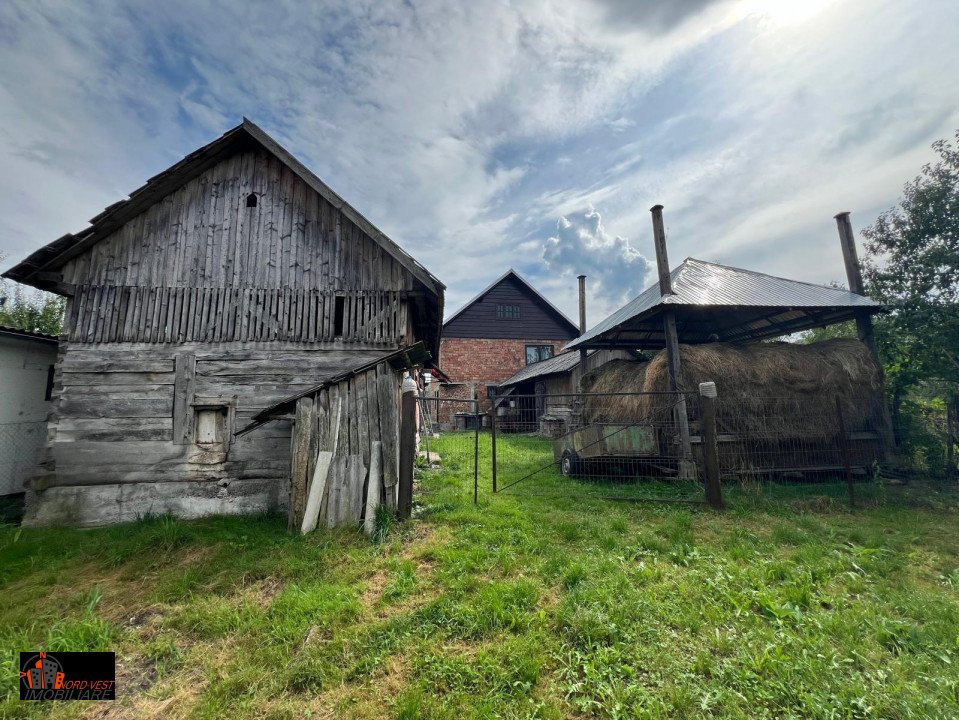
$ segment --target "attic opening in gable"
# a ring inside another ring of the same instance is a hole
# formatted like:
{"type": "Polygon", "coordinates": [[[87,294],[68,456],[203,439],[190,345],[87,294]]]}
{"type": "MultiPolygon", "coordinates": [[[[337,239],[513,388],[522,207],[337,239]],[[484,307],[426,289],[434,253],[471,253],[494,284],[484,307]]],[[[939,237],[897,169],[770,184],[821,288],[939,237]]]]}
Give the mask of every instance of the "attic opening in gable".
{"type": "Polygon", "coordinates": [[[257,207],[257,197],[256,193],[250,193],[246,198],[246,207],[250,208],[257,207]]]}

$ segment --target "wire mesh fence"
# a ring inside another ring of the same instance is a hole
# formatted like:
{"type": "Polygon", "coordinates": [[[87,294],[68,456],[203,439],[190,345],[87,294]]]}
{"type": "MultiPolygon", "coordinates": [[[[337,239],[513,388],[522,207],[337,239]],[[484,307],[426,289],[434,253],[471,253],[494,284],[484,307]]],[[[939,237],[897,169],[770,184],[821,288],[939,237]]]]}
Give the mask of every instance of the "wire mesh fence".
{"type": "Polygon", "coordinates": [[[46,421],[29,422],[0,423],[0,495],[24,492],[23,484],[25,473],[37,460],[37,456],[46,439],[46,421]]]}
{"type": "Polygon", "coordinates": [[[883,414],[836,397],[810,395],[805,397],[705,398],[696,393],[599,393],[516,395],[494,397],[491,424],[493,492],[517,495],[577,495],[619,500],[652,500],[733,505],[761,500],[804,507],[820,504],[872,504],[887,499],[886,486],[901,481],[883,474],[893,463],[895,453],[891,429],[881,421],[883,414]],[[710,497],[710,486],[722,497],[710,497]]]}
{"type": "Polygon", "coordinates": [[[689,422],[684,420],[697,400],[696,396],[683,393],[581,393],[577,394],[523,395],[512,394],[494,398],[493,484],[495,493],[522,495],[572,494],[618,500],[656,500],[704,503],[703,487],[688,454],[690,433],[689,422]]]}
{"type": "Polygon", "coordinates": [[[470,389],[464,386],[456,386],[458,390],[451,392],[447,387],[440,391],[428,388],[419,395],[417,408],[419,444],[419,453],[417,463],[418,471],[436,473],[460,492],[475,501],[479,491],[479,438],[485,419],[488,424],[488,415],[480,412],[478,400],[473,397],[470,389]]]}

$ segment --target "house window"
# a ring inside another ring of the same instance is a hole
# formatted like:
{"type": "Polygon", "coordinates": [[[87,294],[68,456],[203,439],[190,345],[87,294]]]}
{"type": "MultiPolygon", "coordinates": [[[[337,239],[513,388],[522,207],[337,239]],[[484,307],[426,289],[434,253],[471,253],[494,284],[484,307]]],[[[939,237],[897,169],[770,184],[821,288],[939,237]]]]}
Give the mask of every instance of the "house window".
{"type": "Polygon", "coordinates": [[[486,385],[487,394],[487,398],[492,400],[497,393],[497,389],[498,389],[496,385],[486,385]]]}
{"type": "Polygon", "coordinates": [[[257,195],[254,193],[250,193],[246,198],[246,207],[251,208],[257,207],[257,195]]]}
{"type": "Polygon", "coordinates": [[[225,441],[226,429],[227,407],[223,406],[204,406],[196,408],[195,427],[194,437],[197,444],[206,445],[222,443],[225,441]]]}
{"type": "Polygon", "coordinates": [[[526,345],[526,364],[528,365],[553,357],[554,349],[552,345],[526,345]]]}
{"type": "Polygon", "coordinates": [[[520,306],[516,305],[497,304],[497,320],[516,320],[520,319],[520,306]]]}

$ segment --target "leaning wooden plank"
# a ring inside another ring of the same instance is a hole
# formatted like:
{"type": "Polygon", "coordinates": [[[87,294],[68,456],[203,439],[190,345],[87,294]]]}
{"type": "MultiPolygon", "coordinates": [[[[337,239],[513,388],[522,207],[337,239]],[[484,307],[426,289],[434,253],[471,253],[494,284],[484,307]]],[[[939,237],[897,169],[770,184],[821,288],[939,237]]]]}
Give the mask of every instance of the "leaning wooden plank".
{"type": "Polygon", "coordinates": [[[347,457],[347,472],[345,473],[346,485],[344,489],[347,498],[347,512],[342,522],[354,528],[359,524],[363,507],[363,490],[366,474],[366,469],[361,455],[352,454],[347,457]]]}
{"type": "Polygon", "coordinates": [[[377,509],[379,505],[382,488],[382,442],[378,441],[371,442],[369,479],[367,487],[365,510],[364,529],[367,535],[372,535],[375,529],[377,509]]]}
{"type": "Polygon", "coordinates": [[[318,454],[315,469],[310,483],[307,502],[301,527],[302,534],[314,531],[318,524],[322,501],[326,490],[328,477],[333,456],[332,452],[321,450],[318,454]]]}
{"type": "Polygon", "coordinates": [[[329,492],[328,494],[326,522],[328,527],[333,528],[340,524],[342,520],[344,497],[343,481],[346,474],[346,455],[334,456],[328,481],[329,492]]]}
{"type": "Polygon", "coordinates": [[[289,522],[292,529],[301,527],[307,499],[307,482],[306,471],[308,463],[308,451],[310,443],[310,436],[313,428],[312,417],[312,407],[313,401],[311,397],[304,397],[297,400],[292,445],[289,522]]]}

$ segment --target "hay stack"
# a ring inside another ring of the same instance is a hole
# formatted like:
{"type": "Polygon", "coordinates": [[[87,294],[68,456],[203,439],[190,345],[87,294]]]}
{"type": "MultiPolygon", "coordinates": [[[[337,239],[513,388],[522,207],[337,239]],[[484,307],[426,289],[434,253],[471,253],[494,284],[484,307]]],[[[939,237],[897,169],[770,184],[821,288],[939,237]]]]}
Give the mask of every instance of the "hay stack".
{"type": "MultiPolygon", "coordinates": [[[[720,432],[767,438],[806,439],[835,437],[839,433],[834,398],[840,397],[848,431],[878,432],[883,422],[883,393],[880,372],[865,346],[857,340],[837,339],[806,345],[777,342],[738,346],[720,343],[680,347],[681,368],[680,389],[696,393],[700,382],[715,381],[719,395],[718,418],[720,432]]],[[[589,392],[664,392],[669,390],[666,352],[661,350],[648,364],[617,360],[596,370],[589,392]]],[[[587,398],[586,417],[591,422],[631,421],[636,422],[665,422],[670,418],[675,398],[669,395],[587,398]]],[[[690,420],[698,420],[698,402],[694,398],[688,405],[690,420]]]]}

